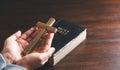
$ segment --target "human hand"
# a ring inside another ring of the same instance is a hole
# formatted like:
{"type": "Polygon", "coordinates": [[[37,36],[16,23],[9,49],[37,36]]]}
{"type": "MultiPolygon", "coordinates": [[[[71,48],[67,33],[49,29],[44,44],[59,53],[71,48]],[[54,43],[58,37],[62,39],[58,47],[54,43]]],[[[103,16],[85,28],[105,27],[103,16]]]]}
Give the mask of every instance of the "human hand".
{"type": "Polygon", "coordinates": [[[30,54],[25,56],[22,54],[26,46],[29,45],[29,41],[32,40],[39,30],[37,30],[39,29],[34,27],[30,29],[29,30],[22,34],[21,35],[21,31],[19,31],[7,38],[5,41],[4,47],[2,53],[6,61],[6,62],[10,64],[11,63],[15,63],[25,67],[28,69],[29,68],[33,69],[31,68],[34,68],[39,67],[45,63],[52,54],[54,51],[54,49],[53,48],[49,48],[51,47],[51,43],[54,35],[54,33],[48,33],[41,41],[41,38],[39,42],[36,46],[38,47],[30,54]],[[33,63],[32,64],[35,62],[39,62],[38,63],[39,66],[33,65],[33,67],[29,64],[33,63]],[[20,62],[22,61],[24,60],[24,62],[20,62]],[[30,57],[31,59],[28,58],[30,57]],[[26,65],[23,64],[25,63],[26,65]],[[53,50],[50,50],[51,49],[53,50]],[[36,57],[37,56],[39,57],[36,57]],[[27,67],[26,66],[27,64],[27,67]]]}
{"type": "Polygon", "coordinates": [[[46,63],[51,56],[55,50],[54,48],[50,48],[48,51],[39,53],[37,52],[32,53],[25,56],[20,60],[15,64],[25,67],[27,70],[33,70],[39,67],[40,67],[46,63]]]}
{"type": "Polygon", "coordinates": [[[51,47],[52,40],[54,35],[54,33],[50,33],[46,34],[42,40],[40,39],[38,43],[37,45],[36,43],[36,47],[33,51],[33,52],[23,57],[23,58],[16,62],[16,64],[20,65],[24,67],[28,70],[32,70],[37,68],[40,67],[46,63],[51,56],[55,50],[53,47],[51,47]]]}
{"type": "MultiPolygon", "coordinates": [[[[33,50],[33,52],[23,57],[23,58],[16,62],[16,64],[20,65],[24,67],[28,70],[32,70],[37,68],[40,67],[46,63],[51,56],[55,50],[53,47],[51,47],[52,40],[54,35],[54,33],[47,33],[43,38],[38,41],[38,44],[36,44],[36,48],[33,50]]],[[[34,35],[33,36],[34,38],[34,35]]]]}
{"type": "Polygon", "coordinates": [[[6,64],[7,63],[9,64],[14,63],[22,58],[23,55],[22,54],[24,47],[25,47],[29,44],[27,40],[28,36],[35,31],[35,27],[30,28],[28,31],[24,32],[26,33],[21,34],[21,31],[19,31],[15,33],[9,37],[5,40],[4,47],[2,51],[2,54],[4,58],[6,60],[6,64]],[[19,39],[20,39],[20,42],[16,41],[19,39]]]}

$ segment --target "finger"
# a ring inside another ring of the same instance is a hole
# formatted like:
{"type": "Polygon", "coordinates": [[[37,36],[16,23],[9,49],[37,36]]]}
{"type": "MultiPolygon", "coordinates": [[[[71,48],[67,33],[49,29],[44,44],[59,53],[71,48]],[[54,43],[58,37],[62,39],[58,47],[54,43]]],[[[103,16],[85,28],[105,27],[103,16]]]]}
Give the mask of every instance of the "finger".
{"type": "Polygon", "coordinates": [[[14,34],[17,38],[21,36],[21,31],[20,30],[18,31],[14,34]]]}
{"type": "Polygon", "coordinates": [[[18,42],[20,46],[22,46],[23,49],[25,49],[27,45],[28,47],[29,43],[25,40],[20,38],[16,40],[18,41],[16,42],[18,42]]]}
{"type": "Polygon", "coordinates": [[[18,31],[9,37],[7,38],[12,38],[12,40],[17,40],[17,37],[18,39],[21,35],[21,31],[20,30],[18,31]]]}
{"type": "Polygon", "coordinates": [[[48,33],[46,37],[43,39],[42,44],[43,46],[41,48],[43,52],[46,52],[51,46],[52,41],[54,36],[54,33],[48,33]]]}
{"type": "Polygon", "coordinates": [[[33,27],[31,28],[21,35],[22,40],[23,39],[27,39],[35,30],[35,27],[33,27]]]}
{"type": "Polygon", "coordinates": [[[37,34],[42,30],[40,29],[35,29],[37,30],[33,32],[35,33],[30,34],[32,35],[28,37],[27,40],[28,41],[30,41],[34,39],[37,34]]]}
{"type": "Polygon", "coordinates": [[[55,49],[56,48],[51,47],[47,52],[44,52],[43,57],[44,61],[48,60],[52,55],[54,53],[55,49]]]}

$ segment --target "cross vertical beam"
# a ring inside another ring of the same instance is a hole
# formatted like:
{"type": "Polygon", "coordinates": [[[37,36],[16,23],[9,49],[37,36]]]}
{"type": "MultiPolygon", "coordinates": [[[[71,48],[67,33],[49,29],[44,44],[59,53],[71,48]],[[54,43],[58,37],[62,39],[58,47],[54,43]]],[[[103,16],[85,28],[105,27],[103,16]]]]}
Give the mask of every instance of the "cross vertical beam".
{"type": "Polygon", "coordinates": [[[47,31],[51,31],[55,33],[57,32],[57,29],[51,26],[54,24],[55,20],[54,18],[50,18],[48,22],[46,24],[41,22],[39,22],[36,24],[37,26],[42,28],[42,30],[35,36],[36,37],[32,39],[34,40],[31,40],[29,44],[25,49],[23,53],[26,55],[27,54],[28,54],[34,50],[35,46],[38,41],[47,31]]]}

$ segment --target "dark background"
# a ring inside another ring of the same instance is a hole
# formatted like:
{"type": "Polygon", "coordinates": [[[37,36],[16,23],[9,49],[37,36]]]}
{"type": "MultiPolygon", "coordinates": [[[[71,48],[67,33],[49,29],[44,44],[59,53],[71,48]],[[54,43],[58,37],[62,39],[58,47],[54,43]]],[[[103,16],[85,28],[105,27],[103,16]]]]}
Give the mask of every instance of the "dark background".
{"type": "Polygon", "coordinates": [[[59,18],[61,18],[65,20],[73,23],[79,26],[86,27],[87,29],[87,39],[80,45],[75,49],[68,55],[59,63],[55,66],[50,69],[51,70],[98,70],[119,70],[120,68],[120,1],[118,0],[0,0],[0,48],[2,49],[5,38],[6,38],[17,31],[18,30],[22,30],[23,32],[32,26],[34,26],[38,20],[42,21],[43,22],[47,22],[50,17],[59,18]]]}

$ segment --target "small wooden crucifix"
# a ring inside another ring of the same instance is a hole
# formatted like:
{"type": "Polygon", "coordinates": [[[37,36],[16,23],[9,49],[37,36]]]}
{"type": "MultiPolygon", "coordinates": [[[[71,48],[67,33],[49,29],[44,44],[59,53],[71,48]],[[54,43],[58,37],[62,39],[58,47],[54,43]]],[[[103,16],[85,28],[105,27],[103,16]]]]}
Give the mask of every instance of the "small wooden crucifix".
{"type": "Polygon", "coordinates": [[[39,22],[36,24],[37,26],[42,28],[42,30],[37,34],[35,38],[30,41],[29,45],[25,48],[24,53],[25,55],[28,54],[34,50],[35,46],[38,41],[47,31],[51,31],[55,33],[57,32],[57,29],[51,26],[54,24],[55,20],[54,18],[50,18],[48,22],[46,24],[41,22],[39,22]]]}

